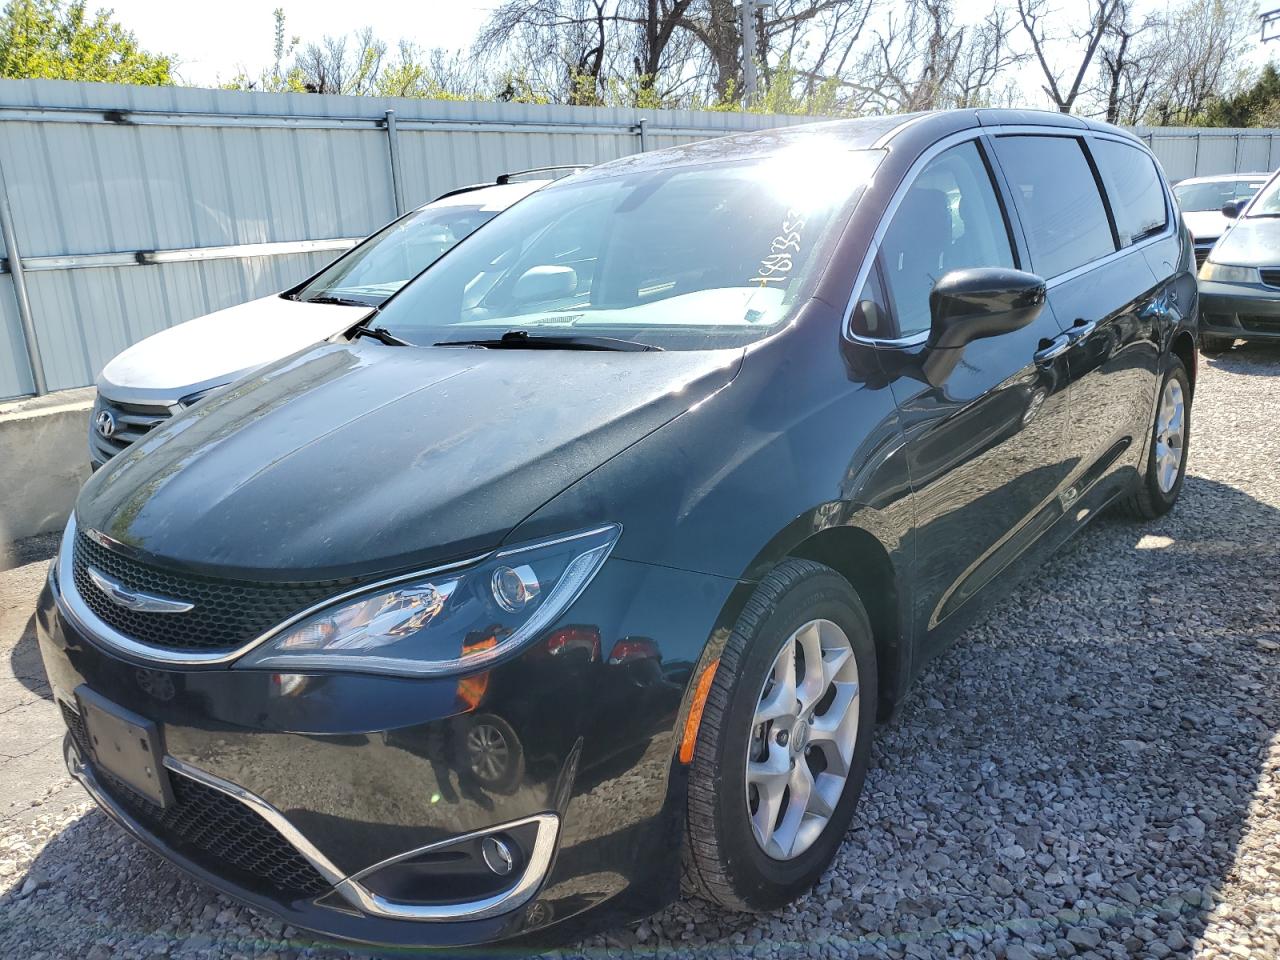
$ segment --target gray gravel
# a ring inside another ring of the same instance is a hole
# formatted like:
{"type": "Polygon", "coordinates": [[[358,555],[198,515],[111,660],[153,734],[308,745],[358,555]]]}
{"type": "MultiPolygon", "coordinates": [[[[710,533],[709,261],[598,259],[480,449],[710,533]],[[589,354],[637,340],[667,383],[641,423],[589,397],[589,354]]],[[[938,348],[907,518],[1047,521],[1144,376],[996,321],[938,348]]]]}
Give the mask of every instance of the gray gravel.
{"type": "MultiPolygon", "coordinates": [[[[1182,501],[1172,515],[1146,527],[1103,517],[928,670],[898,718],[880,733],[861,808],[836,864],[813,894],[775,916],[734,916],[688,900],[640,924],[562,952],[562,957],[700,953],[762,957],[1169,957],[1280,958],[1280,443],[1274,423],[1280,404],[1280,351],[1254,348],[1205,364],[1194,411],[1191,467],[1182,501]]],[[[44,566],[35,562],[0,577],[0,957],[236,957],[358,956],[319,944],[185,880],[112,827],[60,772],[57,719],[32,664],[29,612],[44,566]]]]}

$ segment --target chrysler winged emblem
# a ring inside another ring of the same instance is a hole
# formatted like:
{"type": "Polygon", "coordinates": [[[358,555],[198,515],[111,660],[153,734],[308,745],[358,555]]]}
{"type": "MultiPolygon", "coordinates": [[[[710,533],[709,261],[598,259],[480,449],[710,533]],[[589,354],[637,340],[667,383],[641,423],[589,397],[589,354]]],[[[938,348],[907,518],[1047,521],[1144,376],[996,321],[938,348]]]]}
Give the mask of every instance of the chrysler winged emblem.
{"type": "Polygon", "coordinates": [[[194,604],[158,596],[130,589],[117,580],[91,567],[86,567],[86,572],[93,583],[107,598],[120,607],[136,612],[159,613],[184,613],[194,609],[194,604]]]}

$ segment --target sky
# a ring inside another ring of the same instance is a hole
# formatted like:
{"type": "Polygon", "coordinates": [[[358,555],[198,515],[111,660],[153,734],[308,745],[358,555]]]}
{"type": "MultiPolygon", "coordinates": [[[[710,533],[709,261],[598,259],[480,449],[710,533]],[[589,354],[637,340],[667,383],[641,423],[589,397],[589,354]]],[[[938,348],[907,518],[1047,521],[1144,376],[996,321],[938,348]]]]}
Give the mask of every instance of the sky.
{"type": "MultiPolygon", "coordinates": [[[[175,3],[171,0],[100,0],[101,5],[114,9],[117,19],[136,34],[146,49],[178,56],[181,81],[198,86],[215,86],[242,73],[256,77],[271,64],[274,32],[273,8],[285,8],[287,35],[301,37],[304,43],[321,39],[325,35],[345,35],[367,26],[393,47],[403,37],[423,48],[467,49],[489,13],[500,0],[420,0],[412,4],[401,0],[327,0],[217,0],[211,3],[175,3]]],[[[992,8],[991,0],[955,0],[957,21],[977,22],[992,8]]],[[[1017,82],[1027,90],[1039,90],[1039,69],[1030,63],[1023,65],[1017,82]]],[[[1260,67],[1272,54],[1280,54],[1280,41],[1265,45],[1258,43],[1249,59],[1260,67]]],[[[1160,0],[1137,0],[1139,14],[1166,4],[1160,0]]],[[[91,0],[90,8],[100,4],[91,0]]]]}

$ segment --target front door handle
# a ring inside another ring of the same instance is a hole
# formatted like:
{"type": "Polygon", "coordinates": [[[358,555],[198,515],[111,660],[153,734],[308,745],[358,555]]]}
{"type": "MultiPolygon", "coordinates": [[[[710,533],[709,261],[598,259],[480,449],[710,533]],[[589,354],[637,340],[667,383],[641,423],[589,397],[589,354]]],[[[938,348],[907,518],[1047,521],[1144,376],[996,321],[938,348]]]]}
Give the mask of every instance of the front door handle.
{"type": "Polygon", "coordinates": [[[1069,339],[1069,343],[1073,344],[1090,336],[1097,328],[1097,321],[1085,321],[1082,319],[1078,319],[1073,327],[1066,332],[1066,335],[1069,339]]]}
{"type": "Polygon", "coordinates": [[[1050,366],[1059,357],[1068,351],[1074,342],[1070,334],[1061,334],[1050,341],[1033,355],[1034,362],[1040,366],[1050,366]]]}

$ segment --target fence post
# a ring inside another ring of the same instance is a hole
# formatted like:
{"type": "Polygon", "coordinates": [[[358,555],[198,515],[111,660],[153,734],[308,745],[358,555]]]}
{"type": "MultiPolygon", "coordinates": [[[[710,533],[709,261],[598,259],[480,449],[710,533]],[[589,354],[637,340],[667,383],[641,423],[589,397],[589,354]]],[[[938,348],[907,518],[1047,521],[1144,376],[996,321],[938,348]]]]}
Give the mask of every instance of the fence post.
{"type": "Polygon", "coordinates": [[[19,317],[25,342],[29,367],[36,396],[48,393],[47,384],[32,313],[21,256],[17,241],[2,165],[0,165],[0,235],[3,239],[19,317]]]}
{"type": "Polygon", "coordinates": [[[396,216],[400,216],[405,212],[398,135],[395,112],[392,108],[385,111],[385,126],[387,131],[389,158],[395,209],[396,216]]]}
{"type": "Polygon", "coordinates": [[[639,148],[641,153],[646,152],[647,148],[646,135],[646,130],[647,118],[640,118],[633,128],[639,139],[639,148]]]}

